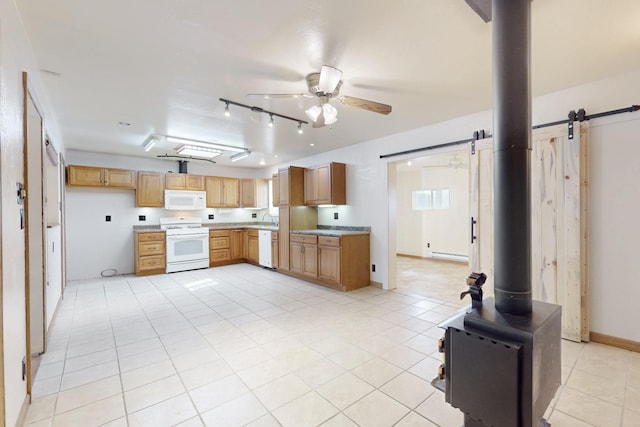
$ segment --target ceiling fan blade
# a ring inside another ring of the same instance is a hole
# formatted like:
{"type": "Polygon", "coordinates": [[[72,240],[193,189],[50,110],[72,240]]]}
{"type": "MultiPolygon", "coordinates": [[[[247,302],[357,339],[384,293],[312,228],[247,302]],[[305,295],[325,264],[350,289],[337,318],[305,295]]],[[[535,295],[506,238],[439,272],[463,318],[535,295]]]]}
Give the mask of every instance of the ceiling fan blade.
{"type": "Polygon", "coordinates": [[[313,95],[309,94],[267,94],[251,93],[253,94],[249,94],[245,95],[249,98],[270,99],[294,98],[299,98],[303,97],[308,98],[313,98],[313,95]]]}
{"type": "Polygon", "coordinates": [[[392,106],[372,101],[354,97],[346,96],[342,96],[338,98],[340,102],[347,105],[382,114],[387,115],[392,111],[392,106]]]}
{"type": "Polygon", "coordinates": [[[318,86],[321,91],[328,94],[332,93],[337,86],[340,82],[342,75],[342,71],[336,68],[331,66],[323,65],[321,69],[318,86]]]}

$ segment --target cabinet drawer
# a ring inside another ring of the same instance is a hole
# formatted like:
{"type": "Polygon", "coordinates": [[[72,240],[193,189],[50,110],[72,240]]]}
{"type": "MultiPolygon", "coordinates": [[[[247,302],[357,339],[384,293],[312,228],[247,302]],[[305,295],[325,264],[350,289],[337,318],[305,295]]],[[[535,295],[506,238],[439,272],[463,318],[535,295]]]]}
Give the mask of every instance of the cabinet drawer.
{"type": "Polygon", "coordinates": [[[157,255],[165,255],[165,242],[163,241],[158,242],[158,241],[144,241],[138,243],[138,256],[157,255]]]}
{"type": "Polygon", "coordinates": [[[210,230],[210,237],[226,237],[230,236],[230,230],[226,229],[228,230],[210,230]]]}
{"type": "Polygon", "coordinates": [[[339,247],[340,245],[340,237],[330,236],[318,236],[318,245],[339,247]]]}
{"type": "Polygon", "coordinates": [[[165,233],[163,232],[147,232],[143,233],[139,233],[138,236],[138,240],[139,242],[146,241],[164,241],[165,239],[165,233]]]}
{"type": "Polygon", "coordinates": [[[139,270],[156,269],[165,267],[165,256],[160,255],[158,256],[147,256],[139,258],[139,270]]]}
{"type": "Polygon", "coordinates": [[[210,250],[219,249],[226,249],[230,248],[230,237],[216,237],[210,239],[210,250]]]}
{"type": "Polygon", "coordinates": [[[312,244],[316,244],[317,242],[317,237],[319,237],[315,235],[295,234],[290,234],[290,242],[298,242],[312,244]]]}
{"type": "Polygon", "coordinates": [[[210,262],[213,262],[226,261],[231,259],[230,254],[230,250],[228,249],[216,249],[214,250],[210,250],[210,262]]]}
{"type": "Polygon", "coordinates": [[[258,230],[256,229],[248,229],[248,235],[249,237],[253,237],[257,238],[258,236],[258,230]]]}

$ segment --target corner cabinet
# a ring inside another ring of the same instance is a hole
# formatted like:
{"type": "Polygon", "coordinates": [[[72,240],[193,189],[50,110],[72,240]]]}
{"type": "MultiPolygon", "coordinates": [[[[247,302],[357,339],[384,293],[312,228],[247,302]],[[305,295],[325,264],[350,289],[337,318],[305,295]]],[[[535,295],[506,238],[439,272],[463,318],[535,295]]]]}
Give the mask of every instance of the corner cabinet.
{"type": "Polygon", "coordinates": [[[168,173],[165,178],[165,188],[173,190],[186,190],[205,191],[205,177],[199,175],[168,173]]]}
{"type": "Polygon", "coordinates": [[[240,203],[239,178],[232,178],[212,176],[207,176],[205,179],[205,188],[207,195],[207,208],[236,208],[240,207],[240,203]]]}
{"type": "Polygon", "coordinates": [[[154,232],[135,232],[135,274],[139,276],[164,273],[166,269],[165,232],[161,231],[154,232]]]}
{"type": "Polygon", "coordinates": [[[67,183],[71,186],[96,187],[103,187],[133,189],[136,189],[136,172],[131,170],[105,168],[69,165],[67,169],[67,183]]]}
{"type": "Polygon", "coordinates": [[[337,163],[334,162],[305,169],[304,176],[304,203],[308,206],[315,206],[325,204],[342,205],[346,205],[346,165],[342,163],[337,163]]]}
{"type": "Polygon", "coordinates": [[[137,177],[136,196],[136,207],[151,207],[164,208],[164,174],[152,172],[139,172],[137,177]]]}

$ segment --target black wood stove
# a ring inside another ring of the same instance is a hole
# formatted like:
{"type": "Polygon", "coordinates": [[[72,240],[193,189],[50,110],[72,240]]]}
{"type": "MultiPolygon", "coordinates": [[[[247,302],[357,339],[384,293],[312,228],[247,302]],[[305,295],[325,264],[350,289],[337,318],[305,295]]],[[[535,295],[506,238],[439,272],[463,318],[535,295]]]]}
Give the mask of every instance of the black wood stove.
{"type": "Polygon", "coordinates": [[[467,280],[470,289],[460,296],[471,295],[472,303],[469,309],[452,317],[440,325],[446,331],[439,345],[444,355],[444,362],[433,385],[445,392],[446,401],[464,413],[464,427],[530,427],[548,424],[542,418],[561,382],[561,306],[531,300],[531,281],[530,158],[531,146],[530,38],[531,0],[465,0],[486,21],[492,21],[493,29],[494,188],[494,298],[482,299],[482,285],[486,277],[480,273],[473,273],[467,280]]]}

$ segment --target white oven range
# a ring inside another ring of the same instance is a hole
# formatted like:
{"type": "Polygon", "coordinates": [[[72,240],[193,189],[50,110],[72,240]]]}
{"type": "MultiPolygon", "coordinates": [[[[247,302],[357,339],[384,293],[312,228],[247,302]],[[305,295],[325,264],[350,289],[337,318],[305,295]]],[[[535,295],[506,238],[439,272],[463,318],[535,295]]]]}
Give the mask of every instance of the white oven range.
{"type": "Polygon", "coordinates": [[[209,266],[209,229],[202,226],[202,219],[195,217],[170,217],[166,218],[160,218],[160,228],[166,232],[166,272],[169,273],[210,267],[209,266]]]}

